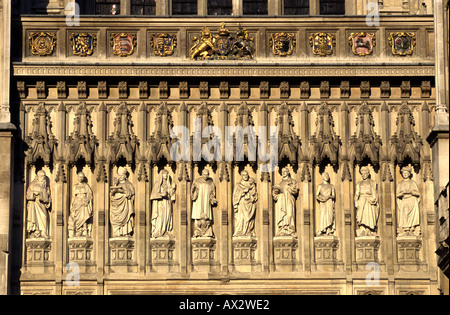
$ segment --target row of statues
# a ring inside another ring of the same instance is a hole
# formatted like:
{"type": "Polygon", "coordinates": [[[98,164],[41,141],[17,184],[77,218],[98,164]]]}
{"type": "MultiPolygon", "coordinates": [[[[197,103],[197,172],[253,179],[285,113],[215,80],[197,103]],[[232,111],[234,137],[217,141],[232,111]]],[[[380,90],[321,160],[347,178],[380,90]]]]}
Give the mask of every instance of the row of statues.
{"type": "MultiPolygon", "coordinates": [[[[134,206],[135,190],[128,178],[126,168],[118,167],[118,175],[110,189],[110,220],[113,237],[132,235],[134,228],[134,206]]],[[[173,205],[175,201],[176,186],[167,170],[162,170],[157,177],[152,188],[150,199],[152,208],[151,224],[152,238],[173,237],[173,205]]],[[[49,238],[49,212],[51,208],[51,200],[49,180],[44,171],[40,170],[26,191],[27,205],[27,230],[30,236],[36,238],[49,238]]],[[[356,236],[377,236],[377,224],[380,211],[377,184],[370,177],[370,169],[362,166],[360,170],[362,179],[356,186],[354,199],[356,212],[356,236]]],[[[214,237],[212,228],[213,208],[218,202],[216,198],[216,187],[207,169],[203,169],[202,175],[193,182],[191,189],[193,232],[193,237],[214,237]]],[[[287,168],[282,168],[282,181],[273,186],[272,195],[274,206],[276,236],[289,236],[296,237],[295,217],[296,211],[296,201],[299,191],[298,182],[291,175],[287,168]]],[[[258,198],[256,181],[250,177],[247,171],[243,170],[240,174],[242,179],[235,186],[232,197],[234,217],[234,237],[247,236],[255,236],[255,217],[258,198]]],[[[403,179],[397,186],[398,218],[398,235],[420,235],[419,207],[420,193],[417,185],[412,179],[412,168],[402,167],[401,172],[403,179]]],[[[85,174],[81,172],[77,174],[78,184],[74,185],[68,221],[69,237],[86,237],[91,235],[93,212],[93,193],[87,182],[85,174]]],[[[336,191],[327,172],[322,172],[322,183],[318,185],[315,196],[318,203],[318,207],[316,236],[332,235],[336,232],[335,219],[335,211],[336,191]]]]}

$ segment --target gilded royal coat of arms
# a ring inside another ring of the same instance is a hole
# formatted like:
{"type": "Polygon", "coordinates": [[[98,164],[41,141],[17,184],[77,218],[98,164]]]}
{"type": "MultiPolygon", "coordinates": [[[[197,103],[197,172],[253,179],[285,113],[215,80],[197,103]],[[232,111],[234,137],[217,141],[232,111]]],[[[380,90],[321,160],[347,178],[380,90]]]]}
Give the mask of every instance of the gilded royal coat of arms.
{"type": "Polygon", "coordinates": [[[272,50],[272,54],[282,56],[292,55],[294,48],[296,44],[295,34],[293,33],[288,33],[283,32],[279,33],[271,34],[271,37],[269,41],[270,46],[272,50]]]}
{"type": "Polygon", "coordinates": [[[176,35],[165,33],[162,33],[158,34],[153,34],[150,40],[150,44],[153,49],[155,55],[158,56],[168,56],[173,55],[175,47],[177,46],[177,39],[176,35]]]}
{"type": "Polygon", "coordinates": [[[315,33],[310,35],[309,39],[310,43],[310,45],[313,49],[313,54],[323,56],[332,55],[333,53],[333,48],[336,44],[335,39],[335,35],[333,34],[319,32],[321,33],[315,33]]]}
{"type": "Polygon", "coordinates": [[[407,55],[411,55],[413,52],[414,47],[416,43],[416,40],[415,33],[411,32],[412,33],[406,32],[399,32],[395,33],[390,33],[389,37],[388,38],[389,44],[392,48],[392,52],[394,55],[398,55],[402,56],[407,55]]]}
{"type": "Polygon", "coordinates": [[[81,56],[85,56],[92,55],[94,51],[94,47],[96,46],[96,36],[91,34],[85,33],[81,33],[77,34],[72,34],[70,38],[70,42],[73,49],[73,54],[76,55],[81,56]]]}
{"type": "Polygon", "coordinates": [[[30,34],[28,40],[29,38],[30,49],[31,47],[31,53],[34,55],[44,56],[53,54],[54,48],[56,45],[56,34],[49,32],[36,32],[30,34]]]}
{"type": "Polygon", "coordinates": [[[133,54],[135,48],[137,44],[137,38],[136,34],[123,33],[120,33],[116,34],[112,34],[110,38],[110,43],[113,49],[113,54],[116,55],[123,57],[133,54]]]}
{"type": "Polygon", "coordinates": [[[375,45],[375,37],[374,33],[359,32],[357,33],[351,33],[350,37],[349,38],[349,43],[352,48],[352,52],[356,55],[363,56],[372,54],[373,50],[373,48],[375,45]]]}
{"type": "Polygon", "coordinates": [[[194,44],[190,50],[190,58],[193,60],[206,60],[210,59],[223,60],[238,60],[253,59],[254,55],[254,38],[249,36],[249,34],[247,30],[240,28],[237,30],[235,35],[230,34],[229,30],[225,28],[225,23],[222,23],[221,28],[218,30],[217,35],[213,35],[210,30],[206,27],[202,30],[201,37],[194,37],[193,40],[194,44]]]}

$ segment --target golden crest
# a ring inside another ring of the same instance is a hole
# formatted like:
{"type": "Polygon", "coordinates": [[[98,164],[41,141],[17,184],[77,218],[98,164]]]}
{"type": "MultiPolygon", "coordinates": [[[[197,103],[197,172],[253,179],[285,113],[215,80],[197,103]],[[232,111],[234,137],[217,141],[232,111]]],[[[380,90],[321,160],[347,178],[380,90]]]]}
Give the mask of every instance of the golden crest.
{"type": "Polygon", "coordinates": [[[375,34],[373,33],[360,32],[356,33],[351,33],[350,37],[347,39],[349,39],[349,43],[352,48],[352,52],[356,55],[363,56],[372,54],[373,50],[373,46],[374,47],[376,43],[375,38],[375,34]]]}
{"type": "Polygon", "coordinates": [[[34,55],[44,56],[53,54],[54,48],[56,45],[56,34],[48,32],[36,32],[31,34],[28,38],[31,49],[31,53],[34,55]]]}
{"type": "Polygon", "coordinates": [[[413,32],[399,32],[395,33],[390,33],[389,37],[388,38],[389,44],[392,48],[392,52],[394,55],[398,55],[402,56],[407,55],[411,55],[413,52],[414,47],[416,44],[416,40],[415,33],[413,32]]]}
{"type": "Polygon", "coordinates": [[[271,37],[269,43],[272,49],[272,53],[275,55],[283,56],[292,55],[294,47],[296,46],[296,42],[295,35],[294,33],[288,33],[283,32],[279,33],[271,34],[271,37]]]}
{"type": "Polygon", "coordinates": [[[335,46],[336,45],[335,40],[335,35],[333,34],[319,32],[321,33],[315,33],[310,35],[309,40],[310,41],[310,45],[313,49],[313,54],[323,56],[332,55],[333,53],[333,46],[335,46]]]}
{"type": "Polygon", "coordinates": [[[73,54],[76,55],[81,56],[85,56],[92,55],[94,50],[94,48],[96,45],[96,39],[95,35],[84,33],[81,33],[77,34],[72,34],[70,38],[70,42],[73,49],[73,54]]]}
{"type": "Polygon", "coordinates": [[[162,33],[155,35],[155,34],[151,37],[150,44],[152,48],[153,46],[154,54],[157,56],[169,56],[173,54],[174,53],[174,49],[177,45],[177,39],[176,35],[164,33],[162,33]]]}
{"type": "Polygon", "coordinates": [[[133,54],[135,48],[137,44],[137,35],[135,34],[123,33],[119,33],[115,34],[112,34],[110,38],[110,43],[113,48],[113,54],[116,55],[123,57],[133,54]]]}

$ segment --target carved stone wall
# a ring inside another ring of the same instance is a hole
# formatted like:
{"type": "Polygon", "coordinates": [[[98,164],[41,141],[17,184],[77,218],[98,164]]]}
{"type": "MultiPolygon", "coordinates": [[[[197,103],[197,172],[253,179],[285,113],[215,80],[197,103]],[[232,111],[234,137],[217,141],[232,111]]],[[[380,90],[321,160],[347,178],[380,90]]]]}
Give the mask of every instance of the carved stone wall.
{"type": "Polygon", "coordinates": [[[389,24],[375,30],[376,44],[371,51],[353,53],[352,44],[356,36],[370,42],[370,32],[362,27],[364,18],[352,29],[341,19],[331,36],[324,33],[321,19],[298,20],[298,26],[271,17],[263,28],[255,18],[241,25],[231,18],[224,24],[212,18],[202,30],[194,19],[177,26],[162,19],[152,30],[141,20],[81,19],[86,32],[78,34],[89,47],[74,49],[77,38],[60,17],[47,17],[49,24],[25,16],[21,20],[23,43],[15,45],[13,117],[21,132],[15,149],[14,208],[14,246],[23,250],[14,256],[15,288],[21,294],[222,293],[437,294],[432,156],[426,139],[435,115],[434,61],[430,45],[432,18],[417,17],[405,24],[404,32],[389,24]],[[401,49],[387,38],[391,36],[409,41],[409,49],[401,49]],[[273,53],[275,40],[287,40],[289,44],[273,53]],[[208,50],[212,35],[222,45],[208,50]],[[181,161],[174,160],[174,152],[183,153],[190,149],[181,161]],[[244,51],[228,49],[242,43],[249,45],[244,51]],[[227,127],[233,127],[237,133],[227,138],[227,127]],[[279,29],[296,35],[295,43],[279,29]],[[272,161],[263,158],[273,149],[272,161]],[[321,39],[330,39],[329,45],[320,45],[321,39]],[[74,285],[75,274],[81,282],[74,285]],[[263,171],[272,164],[278,167],[263,171]]]}

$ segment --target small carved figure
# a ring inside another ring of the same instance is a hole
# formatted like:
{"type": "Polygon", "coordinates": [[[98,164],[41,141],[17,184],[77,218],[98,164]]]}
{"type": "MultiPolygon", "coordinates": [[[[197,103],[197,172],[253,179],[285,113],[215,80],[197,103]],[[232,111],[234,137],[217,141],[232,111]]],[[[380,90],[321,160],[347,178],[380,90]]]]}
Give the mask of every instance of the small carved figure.
{"type": "Polygon", "coordinates": [[[175,200],[176,185],[172,183],[172,179],[167,170],[162,170],[154,183],[150,199],[152,203],[152,237],[156,238],[167,235],[172,236],[173,224],[173,203],[175,200]]]}
{"type": "Polygon", "coordinates": [[[29,235],[35,238],[41,238],[39,237],[49,238],[49,213],[51,205],[51,194],[49,184],[49,180],[44,171],[41,170],[37,172],[36,177],[30,184],[27,190],[26,196],[27,200],[27,231],[29,235]]]}
{"type": "Polygon", "coordinates": [[[276,235],[279,236],[295,236],[296,231],[295,224],[296,197],[299,191],[299,188],[296,180],[292,178],[287,168],[282,168],[282,174],[283,178],[279,184],[274,186],[272,194],[275,201],[275,215],[277,228],[276,235]]]}
{"type": "Polygon", "coordinates": [[[243,170],[241,173],[242,180],[236,186],[233,193],[233,206],[235,214],[235,231],[233,236],[254,236],[255,218],[257,196],[255,180],[249,177],[248,171],[243,170]]]}
{"type": "Polygon", "coordinates": [[[195,226],[194,237],[206,236],[207,237],[213,237],[211,222],[212,222],[212,206],[216,205],[217,203],[215,192],[215,185],[211,177],[209,177],[209,171],[205,168],[202,172],[202,176],[193,182],[191,190],[191,199],[193,200],[192,211],[192,218],[195,222],[195,226]]]}
{"type": "Polygon", "coordinates": [[[398,217],[398,226],[399,228],[398,235],[416,235],[420,234],[420,215],[419,211],[420,193],[416,182],[411,179],[412,175],[412,171],[410,167],[403,167],[401,170],[401,174],[403,179],[397,186],[398,217]]]}
{"type": "Polygon", "coordinates": [[[110,210],[110,219],[113,231],[113,236],[116,237],[129,235],[133,235],[134,223],[134,203],[135,191],[132,184],[127,177],[128,173],[126,169],[120,166],[118,170],[118,177],[115,181],[113,186],[110,189],[110,201],[111,205],[110,210]]]}
{"type": "Polygon", "coordinates": [[[73,196],[71,205],[70,210],[70,215],[68,219],[68,225],[69,237],[87,236],[91,236],[93,208],[92,206],[93,200],[93,195],[92,191],[90,187],[86,182],[86,178],[84,173],[80,171],[77,175],[79,183],[73,187],[73,196]]]}
{"type": "Polygon", "coordinates": [[[365,166],[360,168],[360,173],[363,180],[356,185],[355,198],[355,206],[357,211],[356,215],[357,227],[357,236],[365,236],[376,235],[377,226],[377,222],[379,214],[379,208],[377,186],[376,182],[370,179],[370,170],[365,166]]]}
{"type": "Polygon", "coordinates": [[[334,235],[335,229],[335,201],[336,195],[334,186],[330,182],[330,177],[328,173],[324,172],[322,176],[323,183],[318,186],[316,193],[316,198],[319,203],[319,223],[317,231],[315,236],[326,235],[334,235]]]}

